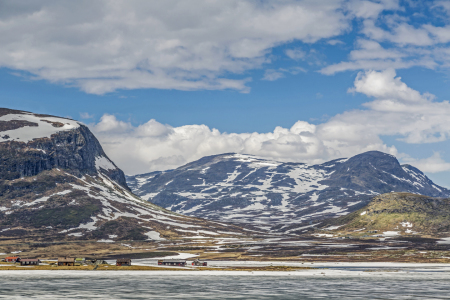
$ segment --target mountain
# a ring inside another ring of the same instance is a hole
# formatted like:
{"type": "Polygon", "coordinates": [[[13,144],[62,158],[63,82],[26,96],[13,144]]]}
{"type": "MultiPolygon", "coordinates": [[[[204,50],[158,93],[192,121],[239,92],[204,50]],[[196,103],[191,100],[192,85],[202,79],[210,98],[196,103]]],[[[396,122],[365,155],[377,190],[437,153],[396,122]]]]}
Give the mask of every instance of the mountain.
{"type": "Polygon", "coordinates": [[[231,153],[206,157],[170,171],[151,173],[127,177],[128,184],[134,193],[153,203],[182,214],[214,220],[232,222],[236,224],[246,224],[262,229],[287,233],[299,233],[327,218],[333,218],[348,214],[365,206],[375,195],[392,192],[407,192],[436,197],[450,197],[450,191],[435,184],[419,170],[409,165],[400,165],[395,157],[378,151],[371,151],[346,159],[339,159],[316,165],[310,165],[302,163],[284,163],[260,158],[254,156],[231,153]]]}
{"type": "Polygon", "coordinates": [[[96,138],[85,125],[70,119],[9,109],[0,109],[0,240],[13,239],[50,241],[67,239],[112,241],[129,240],[158,240],[194,236],[213,236],[231,234],[241,234],[244,230],[235,226],[186,217],[164,209],[141,199],[130,191],[127,185],[124,174],[107,156],[96,138]]]}
{"type": "Polygon", "coordinates": [[[408,193],[389,193],[376,196],[370,201],[368,205],[350,214],[335,219],[329,220],[322,227],[334,228],[333,232],[348,233],[359,235],[365,235],[377,231],[377,233],[389,232],[392,235],[417,234],[435,236],[441,234],[447,236],[450,229],[450,199],[446,198],[438,198],[408,193]]]}

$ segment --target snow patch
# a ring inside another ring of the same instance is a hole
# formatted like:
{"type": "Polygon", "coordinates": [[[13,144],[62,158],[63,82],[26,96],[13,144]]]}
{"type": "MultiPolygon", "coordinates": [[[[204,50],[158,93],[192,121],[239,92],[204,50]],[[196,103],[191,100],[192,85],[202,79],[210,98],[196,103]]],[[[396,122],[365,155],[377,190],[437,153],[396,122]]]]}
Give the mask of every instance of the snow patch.
{"type": "Polygon", "coordinates": [[[107,158],[104,156],[99,156],[95,158],[95,165],[97,170],[101,170],[99,169],[101,168],[105,170],[115,170],[116,168],[112,162],[107,158]]]}

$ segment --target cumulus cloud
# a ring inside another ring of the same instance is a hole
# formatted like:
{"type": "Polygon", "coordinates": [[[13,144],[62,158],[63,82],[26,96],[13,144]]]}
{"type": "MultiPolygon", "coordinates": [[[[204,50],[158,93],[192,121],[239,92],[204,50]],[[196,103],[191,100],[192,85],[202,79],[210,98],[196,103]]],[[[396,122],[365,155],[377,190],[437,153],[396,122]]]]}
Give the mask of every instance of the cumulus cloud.
{"type": "MultiPolygon", "coordinates": [[[[349,92],[362,93],[373,99],[365,104],[366,109],[348,111],[334,116],[322,123],[316,125],[303,121],[298,121],[290,128],[276,127],[272,132],[262,133],[225,133],[205,125],[189,125],[174,127],[151,120],[144,124],[137,126],[118,120],[114,115],[104,115],[98,123],[91,126],[92,130],[100,140],[109,156],[128,173],[142,173],[157,170],[171,169],[204,156],[230,152],[253,154],[282,161],[291,161],[317,163],[336,158],[347,157],[369,150],[377,150],[396,155],[401,155],[394,146],[386,145],[381,138],[382,134],[398,137],[406,143],[428,143],[446,140],[450,135],[450,124],[447,119],[450,114],[450,105],[448,101],[436,102],[432,95],[419,93],[403,83],[393,69],[384,71],[370,71],[362,72],[356,77],[353,88],[349,92]]],[[[414,160],[410,158],[408,162],[429,171],[440,171],[448,167],[438,167],[439,163],[446,166],[437,155],[427,160],[414,160]]]]}
{"type": "Polygon", "coordinates": [[[450,170],[450,163],[446,162],[445,160],[441,158],[441,156],[439,152],[435,152],[433,155],[427,158],[423,159],[415,159],[408,157],[404,159],[405,162],[413,165],[418,168],[422,171],[431,173],[435,173],[439,172],[448,171],[450,170]]]}
{"type": "Polygon", "coordinates": [[[51,1],[5,0],[1,2],[0,17],[0,33],[2,40],[0,47],[0,66],[29,72],[37,78],[79,87],[87,93],[102,94],[121,89],[151,88],[189,90],[210,89],[233,89],[248,92],[247,77],[228,79],[227,74],[241,74],[249,69],[259,68],[270,61],[270,52],[273,47],[296,40],[309,43],[338,36],[350,28],[350,21],[343,8],[345,1],[325,0],[321,1],[305,0],[297,1],[291,0],[271,2],[243,0],[211,1],[207,0],[163,1],[130,0],[66,1],[51,1]]]}

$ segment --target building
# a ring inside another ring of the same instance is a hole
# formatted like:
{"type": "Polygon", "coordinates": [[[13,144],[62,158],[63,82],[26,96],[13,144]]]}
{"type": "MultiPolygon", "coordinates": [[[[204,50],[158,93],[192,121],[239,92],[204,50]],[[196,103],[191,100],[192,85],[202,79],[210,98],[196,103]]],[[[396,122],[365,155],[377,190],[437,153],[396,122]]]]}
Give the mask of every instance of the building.
{"type": "Polygon", "coordinates": [[[15,262],[13,263],[17,262],[20,262],[20,257],[15,256],[13,257],[7,257],[5,258],[5,262],[15,262]]]}
{"type": "Polygon", "coordinates": [[[158,265],[178,266],[186,266],[186,260],[172,259],[167,259],[165,260],[158,260],[158,265]]]}
{"type": "Polygon", "coordinates": [[[58,257],[58,266],[74,266],[75,264],[75,258],[60,257],[59,259],[58,257]]]}
{"type": "Polygon", "coordinates": [[[85,258],[75,258],[75,265],[81,265],[85,264],[86,261],[85,258]]]}
{"type": "Polygon", "coordinates": [[[116,262],[116,266],[131,266],[131,259],[121,258],[122,259],[117,259],[116,262]]]}
{"type": "Polygon", "coordinates": [[[41,261],[38,259],[21,259],[20,261],[20,265],[22,266],[29,265],[39,265],[41,261]]]}
{"type": "Polygon", "coordinates": [[[207,262],[205,261],[201,261],[197,259],[196,261],[195,259],[192,263],[192,266],[207,266],[207,262]]]}

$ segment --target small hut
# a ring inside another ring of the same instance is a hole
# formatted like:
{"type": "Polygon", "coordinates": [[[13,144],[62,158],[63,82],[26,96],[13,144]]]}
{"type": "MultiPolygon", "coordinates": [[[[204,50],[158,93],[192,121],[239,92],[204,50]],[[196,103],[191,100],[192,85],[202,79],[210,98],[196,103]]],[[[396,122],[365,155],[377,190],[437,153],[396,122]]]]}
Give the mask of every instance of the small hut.
{"type": "Polygon", "coordinates": [[[75,258],[59,257],[58,260],[58,266],[74,266],[75,264],[75,258]]]}
{"type": "Polygon", "coordinates": [[[80,266],[84,264],[85,264],[86,261],[85,258],[75,258],[75,265],[79,265],[80,266]]]}
{"type": "Polygon", "coordinates": [[[5,258],[5,262],[12,262],[17,263],[15,262],[20,262],[20,257],[15,256],[13,257],[7,257],[5,258]]]}
{"type": "Polygon", "coordinates": [[[39,265],[41,261],[38,259],[21,259],[20,261],[20,265],[22,266],[33,265],[39,265]]]}
{"type": "Polygon", "coordinates": [[[192,262],[192,266],[207,266],[207,262],[205,261],[201,261],[197,259],[192,262]]]}
{"type": "Polygon", "coordinates": [[[186,266],[186,260],[174,259],[166,259],[164,260],[158,260],[158,265],[178,266],[186,266]]]}
{"type": "Polygon", "coordinates": [[[131,266],[131,259],[121,258],[122,259],[117,259],[116,262],[116,266],[131,266]]]}

